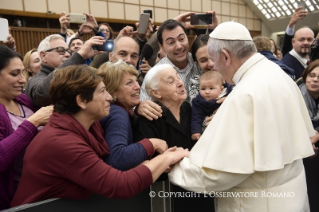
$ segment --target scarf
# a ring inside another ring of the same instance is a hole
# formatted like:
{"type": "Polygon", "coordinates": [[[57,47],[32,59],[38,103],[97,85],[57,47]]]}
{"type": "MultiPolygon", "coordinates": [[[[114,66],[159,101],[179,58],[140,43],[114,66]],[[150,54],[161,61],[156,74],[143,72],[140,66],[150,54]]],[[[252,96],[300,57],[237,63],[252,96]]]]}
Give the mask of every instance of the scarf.
{"type": "Polygon", "coordinates": [[[307,108],[308,110],[309,115],[313,123],[319,121],[319,110],[317,108],[316,104],[314,100],[310,95],[304,83],[302,83],[299,87],[301,91],[303,97],[307,108]]]}

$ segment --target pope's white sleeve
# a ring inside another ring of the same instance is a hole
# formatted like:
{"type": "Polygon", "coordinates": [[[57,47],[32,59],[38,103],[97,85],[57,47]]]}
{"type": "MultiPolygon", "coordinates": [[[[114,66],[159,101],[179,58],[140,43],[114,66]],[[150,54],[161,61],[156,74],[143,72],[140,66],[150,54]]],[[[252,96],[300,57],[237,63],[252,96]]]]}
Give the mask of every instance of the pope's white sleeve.
{"type": "Polygon", "coordinates": [[[195,165],[190,162],[189,158],[185,158],[177,164],[175,164],[172,170],[169,175],[170,182],[183,188],[187,190],[198,192],[223,191],[229,190],[230,188],[234,187],[242,182],[250,176],[250,174],[239,174],[224,172],[219,171],[206,168],[201,168],[195,165]]]}

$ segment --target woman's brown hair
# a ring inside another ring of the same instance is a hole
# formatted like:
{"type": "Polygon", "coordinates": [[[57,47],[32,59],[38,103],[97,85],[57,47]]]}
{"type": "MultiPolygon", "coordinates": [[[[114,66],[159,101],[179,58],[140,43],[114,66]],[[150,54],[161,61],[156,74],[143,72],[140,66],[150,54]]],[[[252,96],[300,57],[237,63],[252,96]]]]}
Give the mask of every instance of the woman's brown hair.
{"type": "Polygon", "coordinates": [[[304,71],[303,70],[302,77],[303,81],[306,82],[306,79],[309,73],[310,73],[317,67],[319,67],[319,59],[316,60],[310,63],[304,71]]]}
{"type": "Polygon", "coordinates": [[[77,113],[81,109],[78,105],[76,100],[76,96],[80,95],[82,99],[88,102],[92,101],[94,92],[99,83],[101,82],[104,76],[103,73],[99,74],[96,69],[86,65],[73,65],[55,71],[50,87],[50,91],[49,91],[52,102],[54,105],[54,111],[63,114],[73,114],[77,113]]]}

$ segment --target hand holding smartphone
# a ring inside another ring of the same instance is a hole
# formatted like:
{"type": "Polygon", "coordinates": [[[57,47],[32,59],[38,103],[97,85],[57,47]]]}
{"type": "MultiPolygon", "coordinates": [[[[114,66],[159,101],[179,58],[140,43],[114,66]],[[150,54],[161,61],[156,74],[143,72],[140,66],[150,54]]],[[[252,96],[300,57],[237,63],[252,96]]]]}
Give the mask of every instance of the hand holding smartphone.
{"type": "Polygon", "coordinates": [[[7,41],[7,38],[9,34],[9,29],[8,20],[4,18],[0,18],[0,41],[7,41]]]}
{"type": "Polygon", "coordinates": [[[147,31],[150,15],[149,13],[141,13],[140,16],[139,22],[139,26],[137,32],[138,30],[138,34],[143,35],[145,35],[147,31]]]}
{"type": "Polygon", "coordinates": [[[83,24],[81,23],[86,23],[86,15],[73,13],[71,13],[69,14],[70,22],[71,23],[78,23],[83,24]]]}
{"type": "Polygon", "coordinates": [[[101,45],[95,45],[91,47],[95,50],[102,51],[112,52],[113,51],[114,43],[112,40],[106,40],[106,42],[101,45]]]}
{"type": "Polygon", "coordinates": [[[212,24],[213,18],[212,14],[195,14],[190,16],[190,24],[193,25],[207,25],[212,24]]]}
{"type": "Polygon", "coordinates": [[[298,5],[299,8],[301,5],[303,11],[304,9],[305,11],[305,7],[306,5],[304,1],[301,1],[298,5]]]}

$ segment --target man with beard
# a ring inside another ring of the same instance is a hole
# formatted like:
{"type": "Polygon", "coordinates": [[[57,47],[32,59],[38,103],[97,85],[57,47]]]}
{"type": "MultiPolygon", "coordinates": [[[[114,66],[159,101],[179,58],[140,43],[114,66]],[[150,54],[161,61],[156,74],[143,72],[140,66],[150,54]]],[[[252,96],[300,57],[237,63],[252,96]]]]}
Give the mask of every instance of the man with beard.
{"type": "Polygon", "coordinates": [[[283,57],[282,62],[291,68],[295,71],[296,80],[300,78],[302,73],[307,66],[307,65],[309,58],[310,48],[312,43],[314,39],[314,33],[310,28],[306,27],[303,27],[296,31],[296,32],[293,39],[292,38],[292,43],[293,49],[287,54],[283,57]]]}

